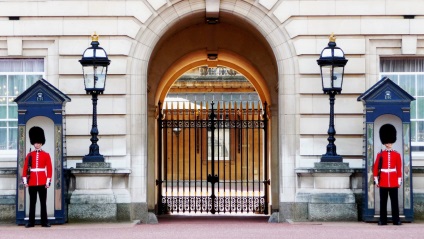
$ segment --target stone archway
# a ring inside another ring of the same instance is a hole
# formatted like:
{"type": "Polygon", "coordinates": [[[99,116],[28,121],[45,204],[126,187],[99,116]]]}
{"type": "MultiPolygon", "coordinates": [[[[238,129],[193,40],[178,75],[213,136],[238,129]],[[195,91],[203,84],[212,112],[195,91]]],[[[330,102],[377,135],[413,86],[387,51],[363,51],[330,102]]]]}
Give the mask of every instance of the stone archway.
{"type": "Polygon", "coordinates": [[[273,103],[268,89],[265,80],[257,69],[244,58],[234,53],[227,50],[222,50],[217,52],[218,59],[212,61],[208,59],[207,52],[201,50],[199,51],[193,52],[186,55],[181,58],[165,72],[158,86],[155,98],[155,102],[163,102],[168,91],[172,84],[183,74],[188,70],[198,66],[210,66],[208,67],[224,66],[229,67],[241,73],[249,80],[256,90],[262,102],[267,102],[269,106],[273,103]]]}
{"type": "MultiPolygon", "coordinates": [[[[252,80],[256,88],[268,89],[261,93],[261,97],[269,98],[272,103],[271,109],[273,130],[270,136],[274,146],[270,151],[272,159],[271,165],[272,170],[271,175],[273,179],[272,202],[274,209],[278,210],[281,197],[279,181],[283,155],[280,151],[281,140],[293,142],[295,135],[281,136],[282,129],[278,129],[281,124],[279,117],[282,114],[294,121],[294,113],[281,111],[278,98],[288,95],[292,96],[296,83],[291,81],[287,84],[283,84],[283,78],[294,79],[294,66],[292,62],[290,46],[286,41],[287,37],[282,29],[278,27],[278,23],[268,15],[266,10],[250,5],[251,10],[243,14],[233,8],[244,8],[230,4],[222,5],[220,9],[219,23],[215,25],[206,24],[204,10],[193,10],[183,2],[178,2],[161,9],[156,17],[152,18],[136,38],[138,42],[132,49],[133,55],[131,70],[132,74],[130,79],[131,85],[129,98],[133,106],[143,107],[135,114],[131,113],[131,140],[132,150],[131,157],[142,162],[145,167],[140,170],[134,167],[135,176],[130,176],[132,195],[136,205],[139,200],[142,206],[145,199],[148,210],[153,211],[155,199],[154,187],[155,183],[155,140],[147,140],[148,136],[155,134],[155,105],[161,97],[158,88],[166,89],[166,83],[161,81],[176,62],[183,57],[195,52],[217,53],[222,52],[233,53],[251,65],[251,73],[258,74],[262,80],[252,80]],[[259,24],[250,19],[256,19],[260,15],[266,24],[259,24]],[[137,126],[142,119],[148,121],[141,129],[137,126]],[[141,182],[139,174],[146,175],[146,180],[141,182]],[[279,92],[283,87],[289,89],[279,92]]],[[[293,189],[294,185],[286,185],[289,190],[293,189]]],[[[287,155],[292,155],[293,148],[287,155]]],[[[170,75],[178,75],[175,71],[170,75]]],[[[174,81],[168,80],[168,84],[174,81]]],[[[203,58],[209,64],[214,64],[209,62],[203,58]]],[[[233,68],[236,66],[228,65],[233,68]]]]}
{"type": "MultiPolygon", "coordinates": [[[[236,70],[245,76],[251,83],[260,97],[261,101],[273,106],[274,102],[277,103],[277,91],[270,91],[270,89],[275,88],[278,80],[276,61],[271,49],[265,39],[255,30],[250,28],[246,22],[241,26],[232,25],[229,20],[222,22],[217,25],[212,25],[201,22],[188,26],[180,31],[174,30],[166,34],[160,39],[153,52],[150,60],[148,74],[148,81],[150,92],[148,96],[148,103],[150,107],[156,106],[159,101],[163,101],[172,84],[186,71],[198,66],[225,66],[236,70]],[[199,38],[196,40],[186,42],[192,38],[199,38]],[[211,59],[209,55],[213,55],[217,59],[211,59]]],[[[151,140],[148,147],[149,151],[149,167],[148,172],[157,172],[157,169],[152,165],[157,165],[157,156],[154,150],[156,148],[155,141],[151,140]]],[[[156,200],[155,184],[149,183],[147,191],[149,209],[152,210],[157,206],[153,204],[156,200]]],[[[148,119],[149,129],[156,129],[157,126],[153,120],[157,116],[152,114],[148,119]]],[[[271,186],[276,188],[275,192],[278,192],[279,181],[275,180],[271,186]]],[[[149,181],[153,182],[157,179],[153,173],[149,176],[149,181]]],[[[278,123],[278,117],[270,119],[271,125],[274,119],[278,123]]],[[[274,200],[279,195],[274,193],[274,200]]],[[[268,148],[270,156],[272,148],[268,148]]],[[[231,19],[236,17],[226,16],[231,19]]],[[[279,163],[271,163],[274,165],[279,163]]]]}

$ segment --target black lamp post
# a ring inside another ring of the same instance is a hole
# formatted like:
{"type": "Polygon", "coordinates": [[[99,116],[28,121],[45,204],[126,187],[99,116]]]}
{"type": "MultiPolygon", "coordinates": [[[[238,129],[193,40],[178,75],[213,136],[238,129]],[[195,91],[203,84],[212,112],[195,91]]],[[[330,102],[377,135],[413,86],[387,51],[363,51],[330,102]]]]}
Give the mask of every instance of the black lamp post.
{"type": "Polygon", "coordinates": [[[321,53],[320,58],[316,61],[320,67],[321,71],[322,86],[324,94],[328,94],[330,102],[330,117],[328,133],[329,137],[328,138],[329,145],[328,143],[326,150],[326,154],[323,154],[321,158],[321,162],[342,162],[342,156],[338,155],[336,151],[336,145],[334,144],[336,131],[334,125],[334,107],[335,95],[341,93],[342,89],[344,70],[344,68],[348,60],[345,59],[343,50],[336,46],[335,39],[334,35],[332,34],[329,41],[328,46],[323,49],[321,53]]]}
{"type": "Polygon", "coordinates": [[[91,47],[87,48],[84,52],[81,59],[78,61],[82,64],[84,81],[86,93],[92,95],[93,113],[92,124],[92,128],[90,132],[91,136],[91,140],[92,144],[89,148],[89,154],[83,157],[83,162],[104,162],[104,156],[99,154],[99,147],[97,143],[98,139],[97,137],[99,133],[97,126],[97,105],[98,95],[103,93],[105,86],[108,67],[110,63],[107,54],[103,48],[99,47],[98,36],[95,32],[92,38],[91,47]]]}

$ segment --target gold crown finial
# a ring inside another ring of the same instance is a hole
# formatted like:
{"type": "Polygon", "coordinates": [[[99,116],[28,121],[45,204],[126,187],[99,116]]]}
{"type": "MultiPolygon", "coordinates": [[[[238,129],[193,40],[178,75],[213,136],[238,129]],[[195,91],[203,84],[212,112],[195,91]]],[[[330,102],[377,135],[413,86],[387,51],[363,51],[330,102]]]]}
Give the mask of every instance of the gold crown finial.
{"type": "Polygon", "coordinates": [[[98,41],[99,37],[95,31],[91,37],[93,42],[94,41],[98,41]]]}
{"type": "Polygon", "coordinates": [[[330,43],[331,42],[335,42],[336,40],[336,36],[335,38],[334,33],[332,33],[329,38],[330,43]]]}

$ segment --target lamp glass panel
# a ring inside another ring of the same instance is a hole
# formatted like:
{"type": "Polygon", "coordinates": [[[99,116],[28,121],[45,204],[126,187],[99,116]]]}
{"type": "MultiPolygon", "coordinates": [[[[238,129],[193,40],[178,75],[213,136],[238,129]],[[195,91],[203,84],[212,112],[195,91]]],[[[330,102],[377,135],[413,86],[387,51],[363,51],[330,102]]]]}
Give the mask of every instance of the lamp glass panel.
{"type": "Polygon", "coordinates": [[[323,50],[321,54],[321,58],[329,57],[333,57],[332,56],[331,48],[327,48],[323,49],[323,50]]]}
{"type": "Polygon", "coordinates": [[[344,58],[344,54],[342,50],[338,48],[335,48],[334,51],[334,57],[339,57],[344,58]]]}
{"type": "Polygon", "coordinates": [[[329,90],[333,89],[337,90],[341,90],[343,81],[343,73],[344,67],[334,67],[330,65],[328,66],[321,66],[322,82],[323,86],[323,90],[329,90]]]}
{"type": "Polygon", "coordinates": [[[83,58],[90,58],[94,57],[94,50],[96,49],[89,48],[87,49],[86,50],[83,55],[83,58]]]}
{"type": "Polygon", "coordinates": [[[333,88],[341,89],[342,87],[343,79],[343,75],[344,67],[334,67],[333,70],[333,88]]]}
{"type": "Polygon", "coordinates": [[[332,83],[331,79],[332,67],[331,65],[327,66],[321,66],[321,71],[322,83],[323,89],[327,89],[332,88],[332,83]]]}
{"type": "Polygon", "coordinates": [[[103,89],[105,88],[105,84],[106,76],[107,67],[101,66],[97,66],[95,67],[94,67],[96,78],[94,79],[96,79],[94,84],[96,89],[103,89]]]}
{"type": "Polygon", "coordinates": [[[86,90],[89,89],[93,89],[94,87],[94,71],[93,66],[83,66],[83,72],[85,88],[86,90]]]}
{"type": "Polygon", "coordinates": [[[106,58],[107,56],[106,57],[106,52],[102,49],[97,49],[96,52],[96,58],[106,58]]]}

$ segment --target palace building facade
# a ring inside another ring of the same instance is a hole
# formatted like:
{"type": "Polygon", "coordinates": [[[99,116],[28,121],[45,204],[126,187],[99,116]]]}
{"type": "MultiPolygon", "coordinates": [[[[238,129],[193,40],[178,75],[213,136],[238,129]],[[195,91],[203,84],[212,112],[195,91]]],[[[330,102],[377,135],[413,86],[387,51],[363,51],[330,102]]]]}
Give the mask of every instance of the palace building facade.
{"type": "Polygon", "coordinates": [[[368,156],[375,157],[382,147],[377,137],[366,137],[368,126],[365,115],[371,111],[359,98],[386,76],[412,97],[410,107],[401,108],[411,119],[405,121],[389,116],[382,119],[393,123],[400,131],[396,148],[410,164],[404,166],[406,180],[400,190],[402,213],[413,211],[413,219],[424,219],[424,16],[424,2],[416,0],[153,0],[16,0],[0,2],[0,201],[0,221],[13,221],[22,215],[27,215],[25,191],[20,183],[20,157],[32,148],[24,135],[33,124],[45,128],[46,144],[44,148],[57,163],[56,186],[48,195],[49,219],[53,220],[57,212],[63,212],[66,222],[137,220],[146,223],[155,223],[157,215],[181,213],[200,214],[267,214],[271,223],[289,220],[364,220],[363,214],[369,207],[378,219],[379,208],[366,200],[378,201],[378,190],[370,194],[366,174],[368,156]],[[342,162],[325,163],[320,161],[327,148],[330,109],[328,95],[323,93],[319,66],[316,62],[333,33],[348,62],[344,68],[343,89],[336,97],[334,107],[337,153],[343,157],[342,162]],[[83,162],[83,158],[89,151],[93,112],[91,97],[86,94],[80,60],[84,51],[89,47],[94,33],[99,35],[98,41],[110,60],[104,92],[97,97],[98,144],[105,163],[83,162]],[[27,114],[14,100],[42,79],[40,87],[55,88],[66,101],[56,113],[61,115],[60,127],[39,114],[21,124],[19,116],[27,114]],[[374,140],[372,153],[368,154],[369,139],[374,140]],[[413,201],[404,200],[410,194],[413,201]],[[61,153],[57,153],[59,141],[61,153]]]}

